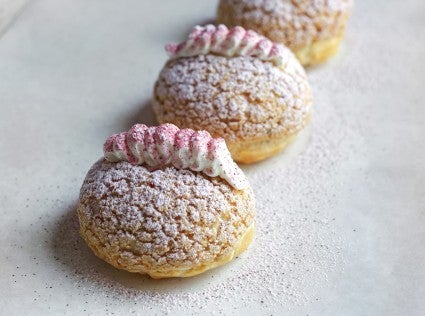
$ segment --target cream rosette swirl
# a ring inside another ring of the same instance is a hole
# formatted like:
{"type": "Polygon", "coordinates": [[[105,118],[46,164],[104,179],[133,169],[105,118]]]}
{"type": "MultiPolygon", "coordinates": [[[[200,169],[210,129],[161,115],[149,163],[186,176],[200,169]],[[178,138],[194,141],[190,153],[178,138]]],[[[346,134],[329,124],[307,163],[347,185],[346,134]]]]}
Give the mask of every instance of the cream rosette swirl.
{"type": "Polygon", "coordinates": [[[283,45],[275,43],[263,36],[251,30],[247,30],[239,26],[229,29],[223,24],[216,26],[212,25],[200,26],[195,26],[189,35],[187,40],[179,44],[169,44],[165,46],[170,58],[187,57],[212,53],[229,57],[242,56],[249,56],[256,57],[264,61],[270,61],[279,66],[283,64],[288,50],[283,45]]]}
{"type": "Polygon", "coordinates": [[[232,159],[231,155],[227,148],[225,141],[221,138],[214,139],[207,131],[196,131],[189,129],[180,129],[172,124],[167,123],[156,127],[149,127],[143,124],[136,124],[127,132],[111,135],[106,141],[104,145],[104,156],[106,160],[112,162],[125,161],[139,165],[146,165],[154,168],[164,166],[171,165],[178,169],[189,169],[193,171],[202,172],[211,177],[220,177],[226,181],[237,190],[246,189],[249,185],[245,175],[232,159]]]}

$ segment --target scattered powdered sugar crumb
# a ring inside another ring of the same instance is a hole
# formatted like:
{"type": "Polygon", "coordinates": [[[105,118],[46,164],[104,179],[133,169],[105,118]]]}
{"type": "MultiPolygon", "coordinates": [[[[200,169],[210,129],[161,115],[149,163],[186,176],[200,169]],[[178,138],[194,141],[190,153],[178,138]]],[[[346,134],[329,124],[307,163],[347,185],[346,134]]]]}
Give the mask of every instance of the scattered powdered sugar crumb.
{"type": "Polygon", "coordinates": [[[257,199],[256,238],[247,252],[233,262],[223,267],[190,279],[152,280],[147,277],[116,270],[94,256],[78,235],[78,224],[74,211],[61,219],[54,243],[54,248],[59,264],[79,289],[81,297],[97,304],[104,314],[123,312],[143,315],[150,312],[173,315],[179,314],[194,315],[201,312],[211,314],[225,314],[240,313],[243,306],[249,312],[252,308],[268,313],[273,310],[294,310],[298,307],[323,299],[318,294],[322,288],[331,286],[328,277],[343,274],[344,260],[341,253],[349,243],[337,229],[336,197],[333,192],[338,192],[334,175],[339,172],[357,145],[355,128],[349,124],[348,116],[329,104],[320,104],[321,108],[313,113],[309,139],[300,152],[294,152],[297,145],[302,144],[304,135],[285,153],[262,163],[244,168],[252,184],[257,199]]]}

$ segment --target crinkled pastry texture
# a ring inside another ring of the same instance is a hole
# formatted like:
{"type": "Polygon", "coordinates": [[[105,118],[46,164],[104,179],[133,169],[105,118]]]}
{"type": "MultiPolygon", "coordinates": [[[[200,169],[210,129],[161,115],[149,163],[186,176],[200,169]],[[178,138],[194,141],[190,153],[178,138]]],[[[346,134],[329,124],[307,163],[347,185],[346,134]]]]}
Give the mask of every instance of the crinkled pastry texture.
{"type": "Polygon", "coordinates": [[[127,162],[112,163],[101,159],[90,169],[82,186],[78,208],[81,230],[81,234],[96,255],[119,268],[134,272],[145,273],[155,276],[181,276],[187,271],[211,265],[234,253],[235,248],[254,221],[254,199],[251,189],[235,190],[225,181],[219,178],[212,178],[197,172],[169,167],[150,171],[146,166],[133,165],[127,162]]]}
{"type": "Polygon", "coordinates": [[[267,37],[276,42],[284,44],[294,51],[319,41],[342,36],[345,30],[346,22],[351,12],[353,0],[221,0],[219,6],[217,19],[218,23],[222,23],[231,26],[241,26],[247,29],[251,29],[267,37]]]}
{"type": "Polygon", "coordinates": [[[182,128],[190,128],[209,131],[214,137],[221,137],[225,139],[228,146],[243,141],[251,141],[259,139],[272,139],[280,137],[293,135],[303,128],[307,121],[312,103],[311,91],[303,68],[293,55],[284,67],[277,67],[273,63],[260,60],[254,57],[226,57],[208,54],[170,60],[162,70],[154,88],[153,106],[159,122],[170,122],[182,128]]]}

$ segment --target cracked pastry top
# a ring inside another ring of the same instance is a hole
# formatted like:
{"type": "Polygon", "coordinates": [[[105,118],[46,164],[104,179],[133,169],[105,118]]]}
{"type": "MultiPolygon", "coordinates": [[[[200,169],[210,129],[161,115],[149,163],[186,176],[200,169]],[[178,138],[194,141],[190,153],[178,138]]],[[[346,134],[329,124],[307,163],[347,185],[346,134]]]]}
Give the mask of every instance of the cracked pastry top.
{"type": "Polygon", "coordinates": [[[336,53],[345,32],[347,22],[352,10],[353,0],[331,0],[327,1],[309,0],[220,0],[217,15],[217,22],[230,26],[239,26],[256,31],[274,41],[288,46],[297,56],[303,65],[312,65],[320,63],[336,53]]]}
{"type": "MultiPolygon", "coordinates": [[[[238,183],[220,176],[221,165],[229,163],[221,149],[215,149],[213,138],[202,133],[192,131],[189,141],[184,146],[191,155],[179,151],[177,137],[178,129],[168,124],[161,127],[135,126],[130,131],[139,131],[131,143],[129,133],[122,143],[122,134],[112,135],[105,144],[105,157],[96,162],[88,172],[81,189],[77,210],[79,218],[81,235],[96,255],[117,268],[148,275],[154,278],[185,277],[198,274],[228,262],[247,248],[253,237],[255,206],[252,190],[248,183],[238,187],[238,183]],[[207,137],[207,146],[202,147],[199,137],[207,137]],[[213,168],[206,173],[201,171],[204,169],[213,168]],[[210,167],[216,162],[216,167],[210,167]],[[137,152],[133,149],[138,146],[137,152]]],[[[236,173],[235,177],[246,177],[242,174],[236,173]]],[[[223,166],[226,171],[232,170],[227,166],[223,166]]]]}
{"type": "Polygon", "coordinates": [[[286,47],[276,44],[254,32],[245,30],[239,27],[229,30],[224,26],[196,27],[185,42],[167,48],[171,57],[162,70],[154,88],[153,107],[158,119],[161,123],[170,122],[180,127],[206,130],[216,137],[224,138],[234,159],[238,161],[248,163],[267,158],[283,148],[306,124],[308,120],[312,101],[311,91],[304,69],[293,55],[286,47]]]}

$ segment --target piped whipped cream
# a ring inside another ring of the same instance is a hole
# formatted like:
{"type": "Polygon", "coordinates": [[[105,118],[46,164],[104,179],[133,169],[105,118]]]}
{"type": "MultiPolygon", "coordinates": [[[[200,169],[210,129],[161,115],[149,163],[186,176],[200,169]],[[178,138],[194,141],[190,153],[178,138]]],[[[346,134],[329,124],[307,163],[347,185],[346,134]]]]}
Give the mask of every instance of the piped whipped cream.
{"type": "Polygon", "coordinates": [[[278,66],[284,64],[288,58],[289,49],[280,44],[275,43],[263,36],[251,30],[246,30],[239,26],[229,29],[224,25],[208,25],[204,26],[195,26],[189,35],[187,40],[179,44],[168,44],[165,48],[171,58],[187,57],[212,53],[229,57],[240,56],[249,56],[256,57],[265,61],[270,61],[278,66]]]}
{"type": "Polygon", "coordinates": [[[141,165],[145,164],[152,167],[157,167],[171,165],[178,169],[189,169],[195,171],[202,172],[211,177],[219,177],[225,180],[231,185],[238,190],[246,188],[249,185],[246,177],[242,171],[233,160],[223,138],[214,139],[207,131],[196,131],[189,129],[180,129],[174,125],[169,123],[154,127],[149,127],[143,124],[136,124],[127,132],[112,135],[106,141],[104,145],[104,158],[110,162],[127,161],[133,164],[141,165]]]}

